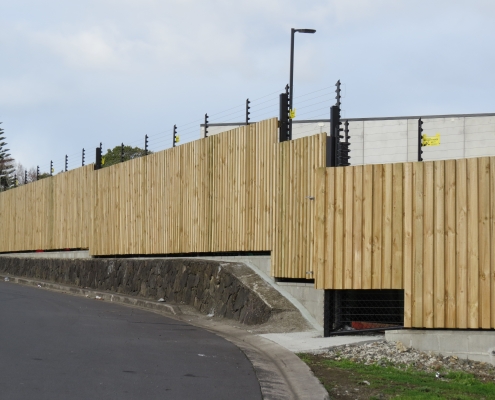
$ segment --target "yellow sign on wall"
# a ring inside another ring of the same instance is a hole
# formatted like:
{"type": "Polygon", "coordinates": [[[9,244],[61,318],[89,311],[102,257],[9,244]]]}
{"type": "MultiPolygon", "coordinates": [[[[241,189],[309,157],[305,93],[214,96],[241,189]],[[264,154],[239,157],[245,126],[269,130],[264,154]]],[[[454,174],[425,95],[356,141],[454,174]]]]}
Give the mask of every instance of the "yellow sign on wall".
{"type": "Polygon", "coordinates": [[[440,144],[440,133],[438,133],[434,136],[428,136],[425,134],[422,135],[422,145],[425,146],[439,146],[440,144]]]}
{"type": "Polygon", "coordinates": [[[289,111],[289,119],[294,119],[296,116],[296,110],[295,108],[290,110],[289,111]]]}

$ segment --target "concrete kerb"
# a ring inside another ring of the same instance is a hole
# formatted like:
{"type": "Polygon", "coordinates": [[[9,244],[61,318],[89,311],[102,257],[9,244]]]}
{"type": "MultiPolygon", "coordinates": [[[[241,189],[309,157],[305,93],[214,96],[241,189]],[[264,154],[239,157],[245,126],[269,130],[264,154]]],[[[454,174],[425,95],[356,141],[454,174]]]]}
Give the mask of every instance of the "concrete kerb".
{"type": "MultiPolygon", "coordinates": [[[[8,276],[9,280],[13,283],[34,286],[76,296],[93,297],[98,296],[105,300],[126,306],[135,307],[159,313],[165,313],[170,318],[176,319],[207,330],[220,336],[231,342],[243,351],[252,364],[258,379],[264,399],[288,399],[292,400],[329,399],[329,395],[323,386],[313,374],[307,365],[292,352],[269,340],[240,329],[222,323],[218,321],[206,320],[200,318],[183,315],[179,306],[161,303],[105,292],[107,293],[37,280],[8,276]]],[[[4,280],[7,275],[0,275],[0,279],[4,280]]]]}

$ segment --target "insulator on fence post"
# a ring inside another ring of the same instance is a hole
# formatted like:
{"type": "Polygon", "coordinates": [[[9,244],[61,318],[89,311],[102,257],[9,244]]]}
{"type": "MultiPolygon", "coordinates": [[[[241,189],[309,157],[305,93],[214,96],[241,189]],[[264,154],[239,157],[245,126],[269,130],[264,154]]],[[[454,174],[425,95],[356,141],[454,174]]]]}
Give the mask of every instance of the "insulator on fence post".
{"type": "Polygon", "coordinates": [[[121,147],[121,162],[124,162],[124,145],[122,142],[121,147]]]}
{"type": "Polygon", "coordinates": [[[423,127],[423,122],[421,118],[419,118],[418,123],[418,162],[424,161],[423,160],[423,156],[422,158],[423,151],[422,149],[423,145],[422,138],[423,134],[423,130],[422,125],[423,127]]]}
{"type": "Polygon", "coordinates": [[[174,125],[173,130],[173,147],[176,147],[176,144],[179,143],[179,136],[177,134],[177,127],[178,126],[174,125]]]}
{"type": "Polygon", "coordinates": [[[65,172],[69,171],[68,170],[68,157],[66,154],[65,159],[65,172]]]}
{"type": "Polygon", "coordinates": [[[292,140],[292,124],[291,109],[291,105],[292,87],[291,89],[288,83],[285,88],[285,93],[287,97],[287,100],[285,105],[287,116],[287,123],[286,140],[292,140]]]}
{"type": "Polygon", "coordinates": [[[82,152],[82,166],[86,165],[85,164],[85,150],[83,147],[82,152]]]}
{"type": "Polygon", "coordinates": [[[341,83],[339,79],[335,85],[336,87],[336,107],[337,105],[340,109],[341,101],[341,83]]]}
{"type": "Polygon", "coordinates": [[[204,127],[204,133],[205,133],[204,137],[206,138],[208,135],[208,114],[205,114],[204,127]]]}
{"type": "Polygon", "coordinates": [[[146,133],[145,138],[145,155],[148,155],[148,136],[146,133]]]}
{"type": "Polygon", "coordinates": [[[250,112],[250,102],[249,98],[247,99],[246,100],[246,125],[249,125],[250,117],[249,118],[250,112]]]}

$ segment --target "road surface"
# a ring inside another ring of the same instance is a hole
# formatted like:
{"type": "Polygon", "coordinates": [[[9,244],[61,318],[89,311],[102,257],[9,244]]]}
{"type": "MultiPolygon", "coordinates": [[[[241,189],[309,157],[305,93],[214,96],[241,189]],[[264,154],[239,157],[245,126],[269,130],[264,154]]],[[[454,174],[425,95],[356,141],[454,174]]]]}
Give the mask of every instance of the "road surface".
{"type": "Polygon", "coordinates": [[[89,399],[93,400],[102,399],[261,399],[260,387],[251,363],[237,347],[213,333],[154,313],[97,300],[73,296],[38,288],[0,281],[0,399],[89,399]]]}

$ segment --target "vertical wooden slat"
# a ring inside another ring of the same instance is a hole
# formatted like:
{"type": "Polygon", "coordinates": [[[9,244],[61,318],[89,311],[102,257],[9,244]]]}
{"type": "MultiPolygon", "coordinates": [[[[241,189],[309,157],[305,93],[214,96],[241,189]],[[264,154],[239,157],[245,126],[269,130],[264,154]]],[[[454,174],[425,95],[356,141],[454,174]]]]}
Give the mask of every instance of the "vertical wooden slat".
{"type": "Polygon", "coordinates": [[[445,163],[445,297],[446,301],[445,318],[445,328],[452,328],[456,327],[456,299],[457,295],[456,284],[456,197],[456,164],[454,160],[447,160],[445,163]]]}
{"type": "Polygon", "coordinates": [[[373,206],[372,249],[372,275],[371,280],[373,289],[381,289],[382,281],[381,282],[382,274],[382,226],[383,204],[383,165],[373,165],[373,206]]]}
{"type": "Polygon", "coordinates": [[[468,328],[479,328],[480,325],[478,321],[479,315],[479,254],[478,227],[479,223],[478,218],[478,159],[467,159],[467,227],[468,231],[467,240],[468,249],[467,247],[468,256],[467,263],[468,285],[467,289],[468,295],[468,328]]]}
{"type": "Polygon", "coordinates": [[[435,295],[434,302],[434,328],[445,328],[445,298],[446,294],[445,285],[445,273],[446,271],[445,258],[445,172],[444,161],[436,161],[434,164],[434,185],[435,189],[434,196],[434,276],[434,291],[435,295]]]}
{"type": "Polygon", "coordinates": [[[383,201],[382,208],[383,206],[382,215],[382,265],[381,272],[382,270],[381,289],[388,289],[392,288],[392,248],[393,234],[392,227],[393,205],[393,168],[392,164],[387,164],[383,166],[383,201]]]}
{"type": "Polygon", "coordinates": [[[495,157],[490,157],[490,223],[490,241],[491,245],[490,262],[490,276],[491,300],[491,324],[490,328],[495,328],[495,247],[493,244],[495,241],[495,157]]]}
{"type": "Polygon", "coordinates": [[[412,313],[413,305],[413,226],[414,222],[413,217],[413,205],[414,201],[413,182],[414,177],[413,172],[413,163],[405,163],[403,167],[403,208],[404,206],[403,223],[404,228],[403,237],[403,276],[404,298],[404,327],[413,327],[412,313]]]}
{"type": "Polygon", "coordinates": [[[334,261],[335,257],[335,236],[336,202],[335,177],[336,168],[331,168],[326,170],[326,208],[325,212],[326,216],[325,237],[326,237],[325,248],[325,280],[324,282],[325,288],[329,289],[334,288],[335,282],[335,265],[334,261]]]}
{"type": "Polygon", "coordinates": [[[344,204],[344,246],[343,250],[344,284],[344,289],[353,289],[353,214],[354,192],[353,194],[354,184],[353,167],[344,167],[344,204]]]}
{"type": "Polygon", "coordinates": [[[456,299],[457,323],[455,327],[463,329],[468,328],[467,313],[467,283],[468,279],[467,272],[467,168],[466,159],[461,160],[456,160],[456,272],[457,282],[456,299]]]}
{"type": "Polygon", "coordinates": [[[491,327],[491,320],[490,311],[491,307],[490,262],[490,249],[491,245],[490,238],[490,169],[489,158],[486,157],[478,159],[478,173],[479,177],[478,184],[478,197],[479,221],[478,226],[479,252],[479,328],[488,329],[491,327]]]}
{"type": "Polygon", "coordinates": [[[431,329],[434,325],[434,302],[435,298],[434,289],[435,284],[434,279],[434,189],[434,167],[433,162],[424,162],[424,180],[423,225],[423,305],[424,309],[423,314],[423,326],[431,329]]]}
{"type": "Polygon", "coordinates": [[[334,289],[343,289],[344,287],[343,255],[344,245],[344,214],[344,169],[342,168],[335,168],[335,217],[334,246],[334,289]]]}
{"type": "Polygon", "coordinates": [[[424,186],[423,171],[424,163],[414,163],[413,166],[413,250],[413,277],[412,312],[412,326],[418,328],[424,327],[423,316],[423,214],[424,210],[423,208],[424,186]]]}
{"type": "Polygon", "coordinates": [[[372,289],[372,260],[373,252],[372,254],[373,242],[373,165],[365,165],[363,168],[363,236],[362,243],[363,257],[362,280],[362,289],[372,289]]]}
{"type": "Polygon", "coordinates": [[[393,190],[392,197],[393,197],[392,204],[392,267],[391,288],[396,289],[403,289],[403,164],[394,164],[393,166],[392,189],[393,190]]]}
{"type": "Polygon", "coordinates": [[[317,168],[316,173],[315,210],[315,225],[314,229],[315,243],[314,260],[313,264],[315,273],[315,289],[325,289],[325,275],[327,271],[325,267],[325,255],[326,237],[325,230],[326,220],[325,209],[327,200],[326,195],[327,192],[326,187],[326,168],[317,168]]]}
{"type": "Polygon", "coordinates": [[[357,166],[353,168],[354,175],[353,200],[353,278],[353,289],[362,289],[362,279],[363,261],[362,257],[363,233],[363,166],[357,166]]]}

